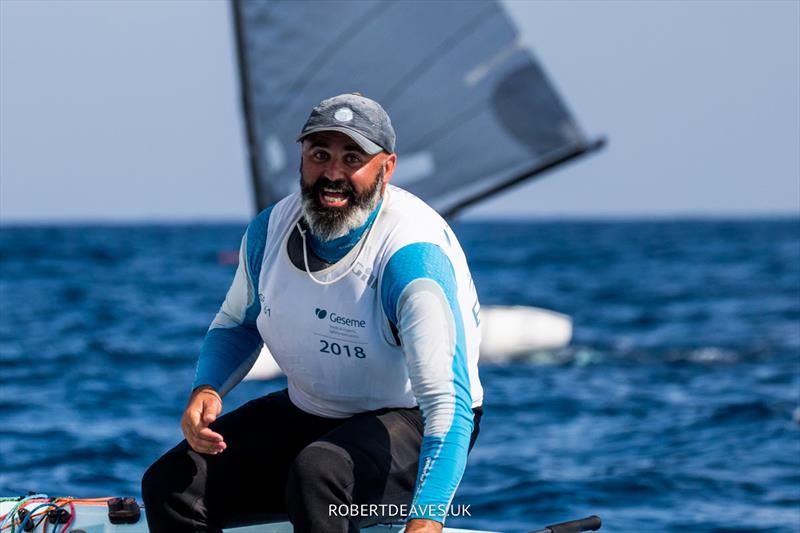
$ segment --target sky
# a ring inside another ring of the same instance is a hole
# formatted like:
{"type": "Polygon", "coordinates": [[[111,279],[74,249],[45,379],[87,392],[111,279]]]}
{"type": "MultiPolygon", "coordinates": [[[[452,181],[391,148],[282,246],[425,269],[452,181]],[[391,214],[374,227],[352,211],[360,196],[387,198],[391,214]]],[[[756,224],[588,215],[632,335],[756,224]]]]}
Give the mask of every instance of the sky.
{"type": "MultiPolygon", "coordinates": [[[[800,1],[595,2],[503,1],[504,6],[588,136],[607,136],[607,148],[466,211],[462,218],[676,217],[800,215],[800,1]]],[[[59,221],[244,220],[253,214],[228,1],[219,0],[47,1],[0,0],[0,222],[59,221]]]]}

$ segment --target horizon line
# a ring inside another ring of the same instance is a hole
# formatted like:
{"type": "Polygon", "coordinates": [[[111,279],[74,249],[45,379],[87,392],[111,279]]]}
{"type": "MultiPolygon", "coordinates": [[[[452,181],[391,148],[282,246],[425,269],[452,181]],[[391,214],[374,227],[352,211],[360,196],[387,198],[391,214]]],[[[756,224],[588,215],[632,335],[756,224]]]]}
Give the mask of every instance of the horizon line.
{"type": "MultiPolygon", "coordinates": [[[[449,222],[459,223],[484,223],[501,222],[505,223],[526,222],[542,223],[559,222],[595,222],[599,223],[618,222],[622,223],[627,222],[714,222],[781,221],[800,220],[800,210],[776,212],[759,212],[743,213],[739,212],[721,213],[658,213],[654,214],[634,213],[552,214],[517,216],[475,215],[456,217],[449,222]]],[[[131,217],[111,218],[101,217],[71,218],[7,218],[0,216],[0,227],[84,226],[94,225],[99,226],[150,226],[173,225],[208,225],[247,224],[253,217],[176,217],[172,218],[162,217],[131,217]]]]}

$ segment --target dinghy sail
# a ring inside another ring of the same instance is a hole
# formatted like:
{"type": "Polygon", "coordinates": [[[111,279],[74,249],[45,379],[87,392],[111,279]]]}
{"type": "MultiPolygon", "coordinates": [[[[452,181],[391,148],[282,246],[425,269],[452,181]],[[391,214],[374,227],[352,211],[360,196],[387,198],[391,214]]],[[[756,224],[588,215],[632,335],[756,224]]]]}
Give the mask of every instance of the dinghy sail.
{"type": "MultiPolygon", "coordinates": [[[[239,62],[241,92],[256,212],[299,189],[299,147],[295,140],[310,108],[323,99],[340,93],[359,92],[382,103],[391,117],[397,136],[398,163],[391,182],[413,193],[448,218],[471,205],[605,144],[603,138],[590,140],[576,122],[500,4],[494,0],[476,0],[471,2],[391,0],[231,0],[239,62]]],[[[564,348],[572,337],[572,321],[565,315],[536,307],[481,307],[482,361],[500,362],[537,351],[564,348]]],[[[245,379],[270,379],[281,373],[266,347],[245,379]]]]}
{"type": "Polygon", "coordinates": [[[453,2],[449,1],[307,0],[301,2],[232,0],[239,60],[242,97],[256,207],[258,211],[297,189],[299,149],[294,141],[311,108],[322,99],[340,93],[359,92],[382,103],[391,117],[397,134],[399,164],[391,182],[415,194],[447,217],[477,202],[603,145],[603,139],[590,140],[579,127],[498,1],[453,2]]]}

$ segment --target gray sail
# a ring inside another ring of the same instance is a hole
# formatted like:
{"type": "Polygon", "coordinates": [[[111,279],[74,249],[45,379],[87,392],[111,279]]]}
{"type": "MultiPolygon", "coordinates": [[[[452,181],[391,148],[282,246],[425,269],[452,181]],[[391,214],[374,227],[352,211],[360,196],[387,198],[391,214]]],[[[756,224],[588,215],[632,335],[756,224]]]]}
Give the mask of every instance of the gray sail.
{"type": "Polygon", "coordinates": [[[589,141],[549,82],[500,5],[496,1],[324,0],[233,0],[244,107],[257,208],[261,209],[298,189],[299,146],[294,141],[311,108],[327,96],[356,91],[380,102],[391,116],[397,135],[398,165],[392,183],[409,190],[446,215],[601,145],[603,141],[589,141]]]}

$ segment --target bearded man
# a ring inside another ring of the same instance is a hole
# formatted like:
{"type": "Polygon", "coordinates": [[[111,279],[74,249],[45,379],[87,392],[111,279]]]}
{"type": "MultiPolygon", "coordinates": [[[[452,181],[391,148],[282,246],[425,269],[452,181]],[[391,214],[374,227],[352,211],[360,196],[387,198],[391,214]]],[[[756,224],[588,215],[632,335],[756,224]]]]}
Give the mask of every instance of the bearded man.
{"type": "Polygon", "coordinates": [[[406,532],[440,531],[479,429],[483,393],[478,377],[478,300],[462,249],[445,220],[419,199],[389,183],[396,166],[395,134],[388,115],[378,103],[355,93],[328,98],[313,109],[298,139],[302,144],[300,190],[263,211],[250,223],[241,244],[239,265],[230,289],[204,340],[189,401],[181,422],[185,440],[154,463],[144,476],[142,489],[151,532],[218,531],[226,527],[290,518],[295,531],[344,532],[389,519],[408,518],[406,532]],[[254,362],[264,342],[288,379],[288,388],[254,400],[220,418],[223,396],[242,380],[254,362]]]}

